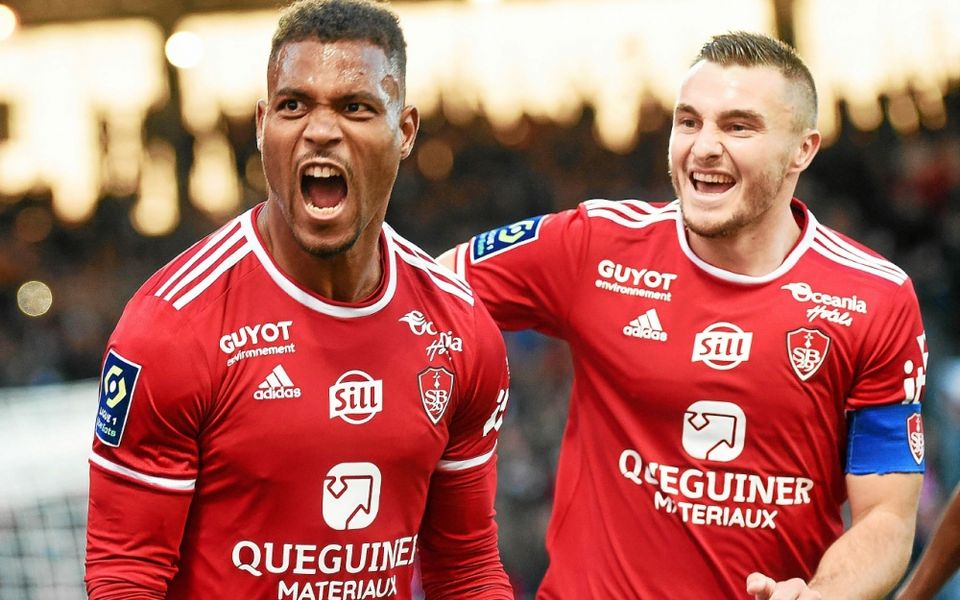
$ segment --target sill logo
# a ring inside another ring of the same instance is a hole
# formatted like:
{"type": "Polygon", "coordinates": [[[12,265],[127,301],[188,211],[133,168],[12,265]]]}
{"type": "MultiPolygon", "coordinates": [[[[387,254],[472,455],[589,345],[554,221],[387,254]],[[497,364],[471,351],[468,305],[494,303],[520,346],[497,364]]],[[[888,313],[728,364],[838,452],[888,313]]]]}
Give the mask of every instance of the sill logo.
{"type": "Polygon", "coordinates": [[[753,333],[744,331],[735,324],[727,322],[720,322],[713,324],[696,334],[691,361],[696,362],[701,361],[710,368],[717,370],[730,370],[749,360],[753,333]]]}
{"type": "Polygon", "coordinates": [[[744,447],[746,424],[745,414],[739,406],[730,402],[704,400],[695,402],[689,406],[684,415],[682,445],[687,454],[694,458],[719,462],[730,462],[740,455],[744,447]]]}
{"type": "Polygon", "coordinates": [[[323,480],[322,514],[327,525],[336,530],[353,530],[367,528],[375,519],[379,510],[381,483],[381,473],[375,464],[365,462],[341,463],[331,468],[323,480]]]}

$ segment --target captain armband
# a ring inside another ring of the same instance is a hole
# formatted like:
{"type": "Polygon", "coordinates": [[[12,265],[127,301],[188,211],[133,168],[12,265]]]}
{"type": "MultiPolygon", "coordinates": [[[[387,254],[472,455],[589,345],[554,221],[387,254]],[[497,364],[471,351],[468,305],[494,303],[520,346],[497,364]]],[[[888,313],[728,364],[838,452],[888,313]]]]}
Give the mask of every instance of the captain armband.
{"type": "Polygon", "coordinates": [[[848,438],[846,472],[855,475],[898,473],[921,473],[925,471],[924,452],[924,435],[919,403],[867,407],[851,412],[848,418],[848,438]]]}

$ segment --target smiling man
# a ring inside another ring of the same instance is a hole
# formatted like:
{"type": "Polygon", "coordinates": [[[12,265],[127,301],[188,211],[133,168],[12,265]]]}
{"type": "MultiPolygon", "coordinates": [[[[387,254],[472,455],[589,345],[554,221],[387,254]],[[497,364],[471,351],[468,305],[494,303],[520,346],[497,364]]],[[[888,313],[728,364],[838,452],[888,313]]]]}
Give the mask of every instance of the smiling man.
{"type": "Polygon", "coordinates": [[[86,582],[90,598],[247,599],[311,599],[410,598],[413,569],[419,558],[427,598],[513,599],[499,556],[493,504],[496,480],[496,442],[508,398],[508,370],[500,331],[469,288],[383,222],[400,161],[410,154],[418,128],[418,111],[404,102],[405,44],[396,16],[381,4],[359,0],[302,0],[285,9],[274,36],[267,72],[267,98],[257,104],[256,125],[268,190],[267,199],[184,252],[146,282],[129,303],[107,346],[91,457],[86,582]]]}
{"type": "Polygon", "coordinates": [[[546,542],[551,561],[538,595],[542,599],[737,598],[750,594],[759,599],[880,598],[897,582],[909,559],[923,463],[923,438],[919,404],[926,375],[927,347],[916,298],[908,275],[874,252],[819,223],[794,193],[799,177],[819,151],[816,92],[811,74],[790,47],[759,34],[729,33],[706,42],[683,82],[675,106],[668,163],[678,199],[667,203],[591,200],[572,210],[532,218],[475,237],[444,255],[441,261],[465,276],[503,329],[532,328],[570,343],[574,364],[574,384],[559,462],[554,505],[546,542]],[[852,524],[845,532],[840,509],[849,497],[852,524]]]}

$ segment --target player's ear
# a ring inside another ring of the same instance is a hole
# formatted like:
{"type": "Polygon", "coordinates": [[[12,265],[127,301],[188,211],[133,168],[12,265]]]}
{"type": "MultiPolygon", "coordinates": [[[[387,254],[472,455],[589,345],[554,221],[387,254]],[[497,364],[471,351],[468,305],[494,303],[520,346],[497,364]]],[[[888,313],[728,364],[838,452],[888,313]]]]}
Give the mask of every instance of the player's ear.
{"type": "Polygon", "coordinates": [[[256,105],[256,140],[258,151],[262,151],[263,127],[264,118],[266,111],[266,103],[264,99],[259,99],[256,105]]]}
{"type": "Polygon", "coordinates": [[[810,164],[818,152],[821,145],[822,139],[821,133],[816,129],[809,129],[804,131],[801,135],[800,143],[796,149],[793,157],[792,164],[793,170],[800,172],[806,169],[810,164]]]}
{"type": "Polygon", "coordinates": [[[399,130],[401,137],[401,160],[406,158],[411,154],[419,127],[420,119],[418,109],[412,105],[406,105],[401,112],[399,126],[399,130]]]}

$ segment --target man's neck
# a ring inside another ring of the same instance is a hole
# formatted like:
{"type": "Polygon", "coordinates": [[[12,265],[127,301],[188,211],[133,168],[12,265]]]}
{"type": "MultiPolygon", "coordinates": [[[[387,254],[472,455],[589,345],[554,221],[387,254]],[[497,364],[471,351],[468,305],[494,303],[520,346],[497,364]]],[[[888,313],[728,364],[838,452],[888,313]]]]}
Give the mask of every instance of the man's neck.
{"type": "Polygon", "coordinates": [[[379,226],[374,233],[371,228],[363,232],[352,247],[334,256],[320,257],[307,252],[290,234],[288,225],[281,214],[267,205],[262,208],[256,219],[256,224],[267,251],[282,270],[299,285],[326,299],[344,303],[357,303],[369,298],[379,289],[384,273],[379,226]]]}
{"type": "Polygon", "coordinates": [[[723,237],[702,237],[686,229],[686,234],[690,248],[701,259],[714,266],[727,271],[753,277],[761,277],[774,271],[780,266],[796,245],[803,231],[792,210],[792,205],[788,205],[785,209],[772,209],[763,220],[729,236],[723,237]]]}

